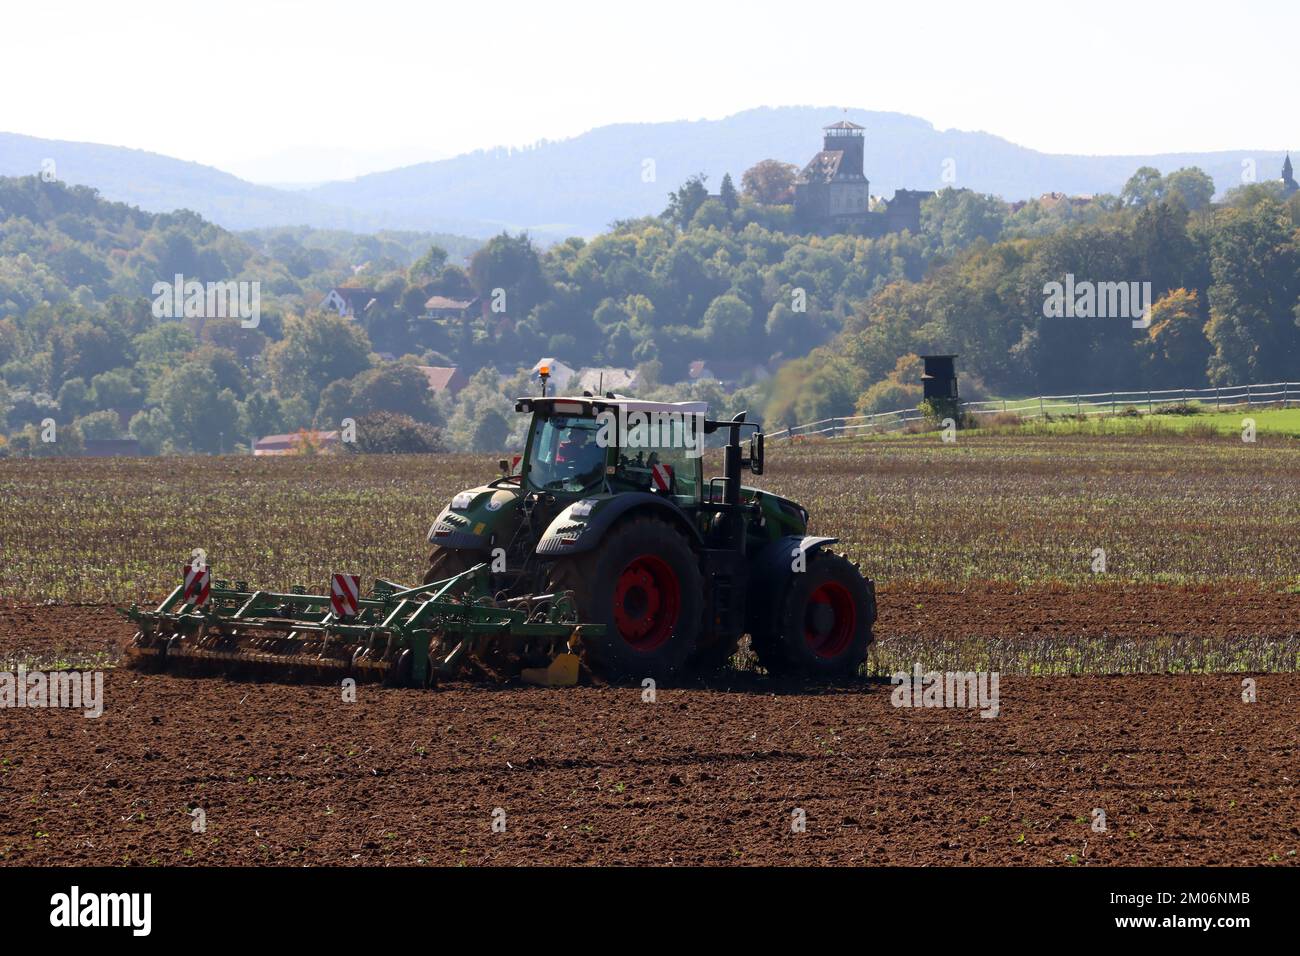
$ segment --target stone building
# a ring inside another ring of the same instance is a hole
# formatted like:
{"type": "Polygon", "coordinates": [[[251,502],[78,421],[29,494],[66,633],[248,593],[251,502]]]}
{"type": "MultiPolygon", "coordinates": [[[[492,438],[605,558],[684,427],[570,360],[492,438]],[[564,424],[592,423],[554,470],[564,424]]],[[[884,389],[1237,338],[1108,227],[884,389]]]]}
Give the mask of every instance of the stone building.
{"type": "Polygon", "coordinates": [[[844,232],[875,236],[906,230],[916,233],[920,230],[920,203],[934,192],[898,189],[883,212],[871,212],[869,184],[864,172],[864,128],[849,121],[839,121],[824,128],[823,149],[812,158],[795,180],[795,216],[802,227],[814,231],[831,233],[844,232]]]}

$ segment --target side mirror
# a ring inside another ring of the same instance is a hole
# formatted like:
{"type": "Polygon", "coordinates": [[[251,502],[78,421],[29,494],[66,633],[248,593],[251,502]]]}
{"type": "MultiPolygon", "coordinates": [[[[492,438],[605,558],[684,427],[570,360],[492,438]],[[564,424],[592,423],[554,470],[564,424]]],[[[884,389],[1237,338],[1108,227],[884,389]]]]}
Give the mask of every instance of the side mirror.
{"type": "Polygon", "coordinates": [[[749,445],[749,457],[747,462],[750,472],[755,475],[762,475],[764,467],[764,434],[757,431],[751,434],[749,445]]]}

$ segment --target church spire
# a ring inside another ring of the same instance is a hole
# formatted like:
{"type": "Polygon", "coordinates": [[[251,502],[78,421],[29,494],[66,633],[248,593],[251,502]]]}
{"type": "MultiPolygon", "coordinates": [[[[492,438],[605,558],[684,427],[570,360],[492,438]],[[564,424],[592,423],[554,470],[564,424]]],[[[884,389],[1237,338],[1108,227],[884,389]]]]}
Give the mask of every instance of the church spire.
{"type": "Polygon", "coordinates": [[[1294,177],[1291,159],[1288,152],[1285,158],[1282,169],[1281,181],[1283,185],[1284,193],[1288,196],[1300,190],[1300,184],[1297,183],[1294,177]]]}

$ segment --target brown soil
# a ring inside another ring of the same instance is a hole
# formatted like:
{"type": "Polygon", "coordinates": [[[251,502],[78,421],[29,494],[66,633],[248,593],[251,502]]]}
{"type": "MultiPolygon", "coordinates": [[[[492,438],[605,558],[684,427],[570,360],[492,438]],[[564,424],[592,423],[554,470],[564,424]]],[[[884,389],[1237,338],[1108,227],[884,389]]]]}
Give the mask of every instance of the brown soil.
{"type": "MultiPolygon", "coordinates": [[[[1240,676],[1002,677],[1000,716],[984,720],[973,710],[894,709],[889,684],[866,682],[839,688],[795,687],[740,673],[710,687],[659,691],[656,703],[644,703],[639,688],[544,689],[454,683],[434,692],[360,686],[356,703],[343,703],[338,688],[189,679],[112,670],[105,675],[105,713],[93,721],[72,710],[0,709],[0,862],[36,864],[196,863],[201,864],[993,864],[1296,864],[1300,845],[1296,716],[1300,711],[1300,673],[1257,675],[1258,702],[1242,703],[1240,676]],[[1106,811],[1106,832],[1090,829],[1094,807],[1106,811]],[[192,832],[194,806],[206,813],[206,833],[192,832]],[[806,814],[806,833],[791,832],[796,807],[806,814]],[[505,832],[492,831],[495,809],[504,810],[505,832]]],[[[882,592],[881,640],[930,628],[957,634],[1073,633],[1083,626],[1131,636],[1187,629],[1225,635],[1294,634],[1300,617],[1297,596],[1127,588],[1114,591],[882,592]]],[[[0,605],[0,659],[86,660],[119,653],[132,628],[107,608],[0,605]]]]}

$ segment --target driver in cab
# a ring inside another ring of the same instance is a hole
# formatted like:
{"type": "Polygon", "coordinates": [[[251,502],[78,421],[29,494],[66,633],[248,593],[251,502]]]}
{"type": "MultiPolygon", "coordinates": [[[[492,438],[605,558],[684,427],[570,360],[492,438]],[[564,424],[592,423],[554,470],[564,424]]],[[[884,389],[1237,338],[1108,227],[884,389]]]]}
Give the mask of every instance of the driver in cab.
{"type": "Polygon", "coordinates": [[[556,462],[586,485],[593,483],[600,477],[605,461],[605,452],[592,437],[591,430],[583,428],[573,428],[566,439],[559,442],[556,451],[556,462]]]}

